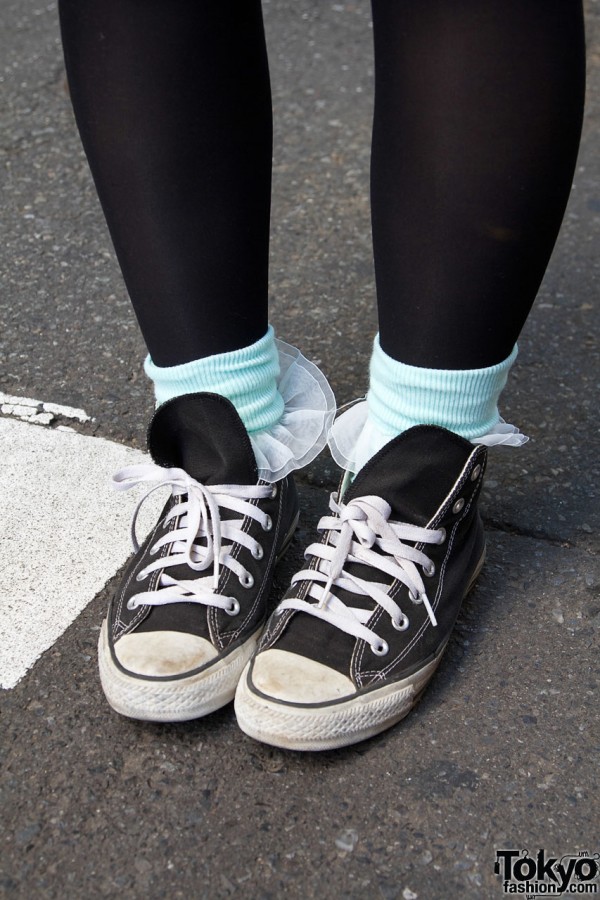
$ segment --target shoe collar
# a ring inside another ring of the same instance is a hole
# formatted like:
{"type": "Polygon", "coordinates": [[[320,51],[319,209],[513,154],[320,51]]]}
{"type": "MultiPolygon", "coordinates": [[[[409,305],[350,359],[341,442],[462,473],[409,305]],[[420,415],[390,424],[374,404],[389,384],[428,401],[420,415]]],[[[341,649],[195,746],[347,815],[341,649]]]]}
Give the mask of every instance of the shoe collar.
{"type": "Polygon", "coordinates": [[[392,440],[367,462],[344,492],[343,500],[346,504],[356,497],[375,495],[386,500],[392,508],[391,519],[427,526],[453,488],[467,464],[484,463],[487,454],[485,448],[475,446],[465,439],[445,429],[435,426],[422,425],[411,428],[392,440]]]}

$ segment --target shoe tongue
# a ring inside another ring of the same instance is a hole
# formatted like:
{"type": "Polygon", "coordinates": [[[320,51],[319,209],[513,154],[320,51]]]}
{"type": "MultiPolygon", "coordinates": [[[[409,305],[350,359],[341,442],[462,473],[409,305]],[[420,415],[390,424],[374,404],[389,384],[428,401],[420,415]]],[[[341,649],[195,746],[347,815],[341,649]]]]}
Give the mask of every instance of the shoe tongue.
{"type": "Polygon", "coordinates": [[[208,393],[197,393],[178,397],[168,401],[159,407],[153,418],[148,431],[148,448],[155,462],[161,466],[182,468],[193,478],[204,484],[256,484],[258,476],[255,458],[248,434],[236,410],[230,401],[219,395],[208,393]]]}
{"type": "Polygon", "coordinates": [[[365,464],[356,476],[343,499],[346,503],[357,497],[375,495],[387,501],[393,509],[391,519],[421,526],[425,526],[431,519],[454,485],[474,448],[470,442],[455,434],[437,426],[415,426],[392,440],[365,464]]]}

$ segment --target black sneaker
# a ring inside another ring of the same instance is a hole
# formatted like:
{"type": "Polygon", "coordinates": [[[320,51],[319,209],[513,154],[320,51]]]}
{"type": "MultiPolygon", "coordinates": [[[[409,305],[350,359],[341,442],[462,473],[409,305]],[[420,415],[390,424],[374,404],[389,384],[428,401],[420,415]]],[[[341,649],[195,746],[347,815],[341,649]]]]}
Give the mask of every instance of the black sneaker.
{"type": "Polygon", "coordinates": [[[253,451],[243,424],[231,403],[219,395],[200,393],[176,398],[160,407],[153,418],[148,437],[149,450],[157,465],[149,464],[122,470],[115,478],[123,489],[141,482],[171,487],[172,494],[153,530],[131,560],[103,624],[99,644],[99,668],[103,688],[110,705],[125,716],[152,721],[182,721],[202,716],[232,701],[239,676],[256,647],[265,619],[274,566],[293,536],[298,516],[297,495],[292,475],[273,485],[259,479],[253,451]]]}
{"type": "Polygon", "coordinates": [[[297,750],[323,750],[345,746],[377,734],[403,718],[412,708],[440,661],[464,598],[482,568],[485,550],[483,527],[477,508],[487,451],[452,433],[433,426],[416,426],[394,439],[366,464],[349,486],[331,497],[332,516],[325,516],[318,525],[324,537],[307,549],[308,566],[294,577],[289,591],[271,618],[257,652],[238,683],[235,706],[239,727],[253,738],[280,747],[297,750]]]}

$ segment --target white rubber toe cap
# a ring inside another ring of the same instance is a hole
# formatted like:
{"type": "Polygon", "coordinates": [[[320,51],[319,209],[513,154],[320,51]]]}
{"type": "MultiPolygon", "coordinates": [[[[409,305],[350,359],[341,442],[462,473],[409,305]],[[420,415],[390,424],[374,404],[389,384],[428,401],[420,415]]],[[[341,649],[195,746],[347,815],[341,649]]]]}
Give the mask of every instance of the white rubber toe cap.
{"type": "Polygon", "coordinates": [[[198,636],[186,633],[165,631],[135,633],[123,636],[115,644],[115,654],[120,664],[130,672],[141,675],[160,677],[182,675],[198,668],[216,657],[218,652],[209,641],[198,636]]]}
{"type": "Polygon", "coordinates": [[[356,689],[352,681],[341,673],[320,663],[297,654],[277,649],[269,649],[257,655],[254,661],[252,673],[252,683],[262,693],[272,698],[292,703],[303,704],[330,702],[356,693],[356,689]]]}

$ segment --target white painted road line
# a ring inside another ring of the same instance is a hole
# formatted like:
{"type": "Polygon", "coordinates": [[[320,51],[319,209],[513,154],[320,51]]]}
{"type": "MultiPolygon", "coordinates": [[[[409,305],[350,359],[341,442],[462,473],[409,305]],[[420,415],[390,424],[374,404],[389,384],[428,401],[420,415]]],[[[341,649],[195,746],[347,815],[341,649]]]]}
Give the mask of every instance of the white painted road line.
{"type": "MultiPolygon", "coordinates": [[[[100,438],[84,436],[68,430],[52,430],[0,417],[0,687],[14,687],[42,653],[49,648],[120,567],[130,553],[129,524],[138,497],[114,493],[110,486],[110,477],[119,467],[149,460],[143,453],[100,438]]],[[[161,503],[159,498],[142,523],[149,526],[161,503]]]]}
{"type": "Polygon", "coordinates": [[[0,390],[0,411],[5,415],[9,415],[25,421],[48,426],[58,416],[83,422],[89,422],[93,419],[82,409],[50,403],[34,399],[5,394],[0,390]]]}

